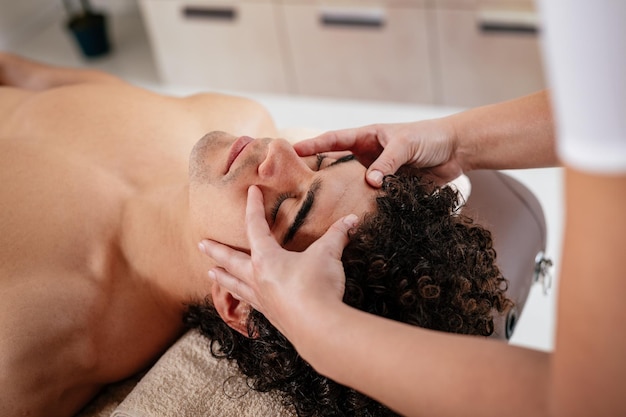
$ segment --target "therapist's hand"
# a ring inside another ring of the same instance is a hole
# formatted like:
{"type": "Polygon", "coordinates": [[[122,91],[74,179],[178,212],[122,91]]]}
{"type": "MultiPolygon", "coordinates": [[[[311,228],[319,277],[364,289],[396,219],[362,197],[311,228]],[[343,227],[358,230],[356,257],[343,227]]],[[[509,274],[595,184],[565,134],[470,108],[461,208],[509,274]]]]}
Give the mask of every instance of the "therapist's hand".
{"type": "Polygon", "coordinates": [[[295,144],[294,147],[300,156],[307,156],[324,152],[350,150],[361,163],[368,167],[366,178],[369,184],[375,187],[381,187],[383,175],[393,174],[403,165],[411,165],[424,169],[435,177],[438,182],[445,183],[454,179],[463,173],[462,163],[456,155],[457,137],[453,125],[445,118],[408,123],[390,124],[377,124],[351,129],[340,130],[327,132],[319,136],[295,144]]]}
{"type": "Polygon", "coordinates": [[[297,327],[301,317],[311,311],[311,305],[316,307],[340,303],[343,297],[345,285],[345,277],[341,260],[342,252],[348,242],[348,230],[356,224],[356,216],[352,215],[340,219],[333,224],[324,235],[302,252],[290,252],[282,248],[272,235],[265,218],[262,193],[255,185],[249,188],[246,212],[246,225],[251,251],[251,256],[216,242],[205,240],[201,242],[201,249],[222,267],[209,270],[209,276],[239,299],[248,303],[254,308],[264,314],[269,321],[286,336],[290,338],[291,330],[297,327]]]}

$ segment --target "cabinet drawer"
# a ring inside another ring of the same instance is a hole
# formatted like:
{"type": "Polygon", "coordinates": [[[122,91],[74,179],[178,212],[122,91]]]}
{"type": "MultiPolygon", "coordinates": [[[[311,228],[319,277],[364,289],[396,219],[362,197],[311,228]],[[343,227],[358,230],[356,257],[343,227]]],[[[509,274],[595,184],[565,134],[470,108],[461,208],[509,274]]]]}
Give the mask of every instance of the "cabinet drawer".
{"type": "Polygon", "coordinates": [[[435,10],[436,31],[439,47],[439,72],[441,83],[441,92],[440,103],[447,105],[474,106],[501,101],[521,96],[545,88],[540,47],[532,10],[517,11],[509,8],[501,10],[493,9],[465,10],[435,10]]]}
{"type": "Polygon", "coordinates": [[[421,7],[391,5],[387,3],[377,3],[367,2],[363,5],[352,2],[345,6],[329,6],[304,3],[283,3],[284,19],[288,36],[286,41],[293,66],[296,91],[300,94],[387,100],[410,102],[431,102],[433,98],[425,12],[421,7]]]}
{"type": "Polygon", "coordinates": [[[511,8],[521,8],[528,9],[534,7],[536,0],[430,0],[430,6],[441,8],[464,9],[472,9],[486,7],[511,8]]]}
{"type": "Polygon", "coordinates": [[[171,0],[141,0],[140,4],[145,23],[151,40],[157,66],[164,81],[179,84],[186,84],[208,88],[237,90],[287,92],[288,88],[283,59],[278,38],[275,4],[269,2],[225,0],[195,0],[191,1],[171,0]]]}

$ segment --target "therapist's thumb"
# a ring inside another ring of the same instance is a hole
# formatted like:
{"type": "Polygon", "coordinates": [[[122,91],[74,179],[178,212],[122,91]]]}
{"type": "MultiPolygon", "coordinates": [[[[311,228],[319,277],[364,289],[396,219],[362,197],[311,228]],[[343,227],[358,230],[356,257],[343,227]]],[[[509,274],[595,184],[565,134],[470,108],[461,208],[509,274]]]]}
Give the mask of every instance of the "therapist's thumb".
{"type": "Polygon", "coordinates": [[[330,226],[330,228],[311,247],[315,246],[317,250],[321,250],[333,258],[340,259],[344,248],[349,243],[348,231],[356,225],[358,221],[358,216],[351,214],[338,220],[330,226]]]}
{"type": "Polygon", "coordinates": [[[372,186],[378,188],[382,186],[383,177],[386,175],[394,174],[402,165],[406,163],[408,159],[405,154],[405,149],[393,142],[391,142],[383,150],[376,160],[368,168],[366,175],[367,182],[372,186]]]}

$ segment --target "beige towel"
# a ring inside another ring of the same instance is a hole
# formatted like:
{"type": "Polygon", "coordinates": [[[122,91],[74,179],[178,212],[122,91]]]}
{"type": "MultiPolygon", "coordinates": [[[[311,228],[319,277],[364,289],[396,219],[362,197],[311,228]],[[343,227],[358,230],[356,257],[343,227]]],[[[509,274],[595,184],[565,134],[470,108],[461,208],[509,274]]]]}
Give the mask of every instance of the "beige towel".
{"type": "Polygon", "coordinates": [[[273,394],[260,393],[252,390],[247,386],[246,381],[234,365],[229,364],[228,361],[215,359],[209,351],[209,342],[195,330],[191,330],[175,343],[145,375],[121,404],[113,412],[112,417],[182,417],[213,416],[217,417],[276,416],[292,416],[296,414],[287,410],[273,394]]]}
{"type": "Polygon", "coordinates": [[[82,411],[78,413],[75,417],[110,417],[113,412],[116,408],[126,397],[132,390],[143,376],[143,373],[140,373],[118,383],[111,384],[102,389],[98,396],[91,401],[82,411]]]}

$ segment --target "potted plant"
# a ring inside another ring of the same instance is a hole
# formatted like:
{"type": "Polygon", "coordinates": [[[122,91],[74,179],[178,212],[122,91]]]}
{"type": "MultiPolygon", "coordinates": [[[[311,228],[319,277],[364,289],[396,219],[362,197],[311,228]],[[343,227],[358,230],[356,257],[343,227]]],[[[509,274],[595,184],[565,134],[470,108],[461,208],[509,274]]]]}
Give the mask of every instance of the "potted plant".
{"type": "Polygon", "coordinates": [[[104,13],[94,11],[90,4],[89,0],[79,0],[78,6],[73,0],[62,0],[69,17],[66,23],[67,29],[72,33],[80,48],[84,56],[88,58],[98,57],[106,54],[110,52],[111,48],[107,32],[107,19],[104,13]]]}

